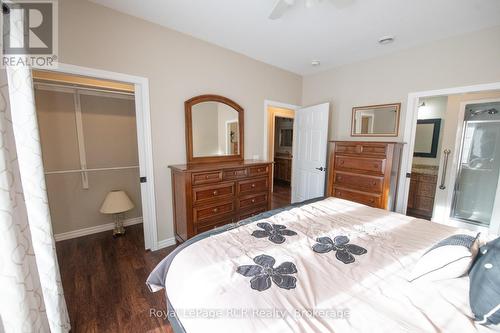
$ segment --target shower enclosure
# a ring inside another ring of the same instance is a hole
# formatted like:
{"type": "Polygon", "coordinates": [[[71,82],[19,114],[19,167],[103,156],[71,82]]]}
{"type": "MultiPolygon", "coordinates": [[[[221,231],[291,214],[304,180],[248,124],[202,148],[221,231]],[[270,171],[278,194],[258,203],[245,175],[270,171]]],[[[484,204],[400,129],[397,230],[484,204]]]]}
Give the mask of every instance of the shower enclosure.
{"type": "Polygon", "coordinates": [[[500,218],[500,200],[495,199],[499,197],[500,161],[500,102],[468,104],[465,107],[465,112],[460,150],[452,199],[450,217],[455,220],[488,228],[500,218]]]}

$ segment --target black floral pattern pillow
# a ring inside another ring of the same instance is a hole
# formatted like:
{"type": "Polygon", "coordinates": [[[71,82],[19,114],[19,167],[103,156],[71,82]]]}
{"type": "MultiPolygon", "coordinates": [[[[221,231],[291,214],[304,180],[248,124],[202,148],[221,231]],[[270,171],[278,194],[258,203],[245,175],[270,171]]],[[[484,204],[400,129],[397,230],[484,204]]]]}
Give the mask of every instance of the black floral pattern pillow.
{"type": "Polygon", "coordinates": [[[272,285],[271,281],[275,283],[280,288],[289,290],[295,288],[297,279],[290,275],[297,273],[296,266],[290,262],[285,262],[274,268],[276,262],[274,258],[271,256],[263,254],[258,256],[253,259],[257,265],[244,265],[237,268],[236,272],[246,277],[252,277],[250,284],[251,288],[258,291],[263,291],[269,289],[272,285]]]}
{"type": "Polygon", "coordinates": [[[288,229],[283,225],[273,224],[262,222],[256,225],[264,230],[256,230],[252,232],[252,236],[259,238],[263,238],[267,237],[272,242],[276,244],[280,244],[284,243],[286,239],[284,236],[294,236],[298,234],[296,232],[288,229]]]}
{"type": "Polygon", "coordinates": [[[335,251],[336,258],[345,264],[349,264],[355,262],[355,258],[354,255],[362,255],[367,253],[367,250],[360,246],[352,244],[349,244],[350,240],[347,236],[336,236],[333,241],[330,237],[321,237],[316,240],[318,243],[313,246],[313,251],[317,253],[327,253],[331,251],[335,251]]]}

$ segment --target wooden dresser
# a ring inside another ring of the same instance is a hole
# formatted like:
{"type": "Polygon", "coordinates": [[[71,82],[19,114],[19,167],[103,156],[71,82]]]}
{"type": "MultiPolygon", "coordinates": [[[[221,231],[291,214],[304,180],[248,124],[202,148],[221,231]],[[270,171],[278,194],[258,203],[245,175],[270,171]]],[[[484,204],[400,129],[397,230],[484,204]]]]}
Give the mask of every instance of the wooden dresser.
{"type": "Polygon", "coordinates": [[[229,223],[233,223],[271,209],[271,203],[272,163],[261,161],[243,161],[230,163],[208,163],[197,165],[177,165],[169,166],[172,173],[172,181],[175,235],[177,240],[181,242],[203,232],[229,223]]]}
{"type": "Polygon", "coordinates": [[[329,161],[327,195],[336,197],[383,209],[394,210],[399,170],[401,151],[404,144],[391,142],[342,141],[331,141],[329,149],[329,161]]]}

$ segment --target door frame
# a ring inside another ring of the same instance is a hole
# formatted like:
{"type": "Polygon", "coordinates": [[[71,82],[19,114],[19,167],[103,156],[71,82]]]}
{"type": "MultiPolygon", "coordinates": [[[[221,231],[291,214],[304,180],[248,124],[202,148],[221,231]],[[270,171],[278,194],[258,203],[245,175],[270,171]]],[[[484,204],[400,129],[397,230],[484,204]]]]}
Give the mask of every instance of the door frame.
{"type": "MultiPolygon", "coordinates": [[[[269,100],[264,100],[264,131],[263,154],[263,159],[272,161],[270,153],[274,152],[274,148],[270,151],[269,146],[270,148],[270,138],[269,134],[272,134],[271,130],[270,125],[272,125],[272,130],[275,130],[275,123],[269,124],[269,119],[273,119],[276,115],[277,116],[288,118],[294,118],[296,112],[301,106],[290,104],[283,103],[269,100]],[[269,107],[273,107],[287,109],[292,110],[294,113],[293,117],[288,116],[284,113],[283,115],[274,113],[271,115],[268,111],[269,107]]],[[[275,139],[274,137],[273,143],[275,139]]]]}
{"type": "MultiPolygon", "coordinates": [[[[301,107],[297,105],[290,104],[273,101],[269,100],[264,100],[264,129],[263,156],[263,160],[274,162],[274,143],[276,139],[274,134],[275,132],[275,118],[276,116],[295,119],[295,114],[301,107]],[[293,111],[293,116],[287,113],[277,113],[273,112],[272,115],[269,111],[269,107],[274,107],[278,108],[287,109],[293,111]],[[273,141],[271,146],[271,136],[273,141]]],[[[292,186],[294,182],[293,179],[293,162],[292,164],[292,170],[290,186],[293,192],[292,186]]],[[[271,171],[272,178],[274,181],[274,163],[271,171]]],[[[294,133],[292,147],[293,152],[293,146],[295,143],[294,139],[295,137],[295,130],[294,133]]],[[[271,193],[273,190],[273,183],[271,183],[271,193]]]]}
{"type": "MultiPolygon", "coordinates": [[[[152,144],[150,106],[149,87],[149,82],[148,78],[121,73],[62,63],[59,63],[57,68],[52,68],[48,71],[77,75],[94,77],[94,78],[124,82],[125,83],[134,84],[134,92],[136,115],[136,120],[139,163],[140,177],[147,177],[147,182],[141,184],[141,190],[142,212],[144,235],[145,249],[154,251],[159,249],[159,245],[157,233],[156,199],[154,185],[154,170],[152,144]]],[[[34,66],[33,69],[42,70],[47,70],[47,68],[34,66]]]]}
{"type": "MultiPolygon", "coordinates": [[[[406,215],[410,183],[410,178],[405,177],[407,173],[411,173],[411,167],[413,160],[415,137],[418,115],[419,99],[429,97],[444,96],[467,93],[483,92],[500,90],[500,82],[457,87],[433,90],[414,92],[409,93],[408,95],[404,128],[403,142],[406,143],[403,148],[400,171],[398,189],[397,193],[396,212],[406,215]]],[[[447,177],[447,183],[449,184],[451,177],[447,177]]]]}

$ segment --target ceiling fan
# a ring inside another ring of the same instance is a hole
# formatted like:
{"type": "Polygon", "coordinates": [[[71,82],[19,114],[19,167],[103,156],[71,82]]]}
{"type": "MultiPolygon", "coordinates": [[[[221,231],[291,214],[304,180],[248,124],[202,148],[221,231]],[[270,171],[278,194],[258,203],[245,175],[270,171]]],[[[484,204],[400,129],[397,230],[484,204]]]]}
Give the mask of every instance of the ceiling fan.
{"type": "MultiPolygon", "coordinates": [[[[297,0],[276,0],[276,1],[272,10],[269,16],[269,19],[274,20],[275,20],[282,17],[286,11],[296,4],[297,0]]],[[[318,3],[323,2],[323,0],[304,0],[305,6],[306,8],[310,8],[314,6],[314,5],[318,3]]],[[[336,2],[351,2],[351,0],[331,0],[329,1],[336,2]]]]}

